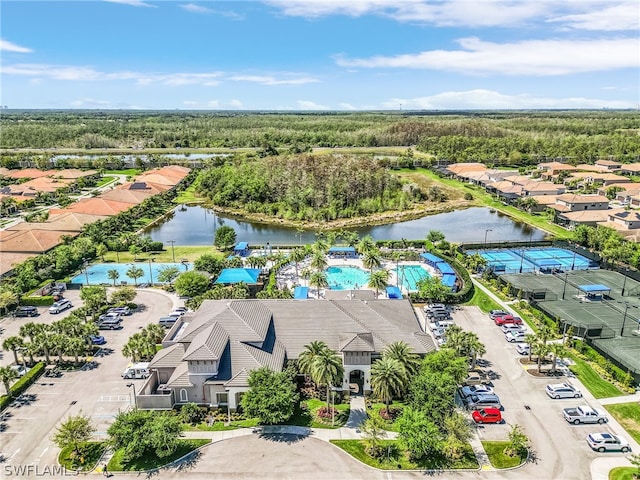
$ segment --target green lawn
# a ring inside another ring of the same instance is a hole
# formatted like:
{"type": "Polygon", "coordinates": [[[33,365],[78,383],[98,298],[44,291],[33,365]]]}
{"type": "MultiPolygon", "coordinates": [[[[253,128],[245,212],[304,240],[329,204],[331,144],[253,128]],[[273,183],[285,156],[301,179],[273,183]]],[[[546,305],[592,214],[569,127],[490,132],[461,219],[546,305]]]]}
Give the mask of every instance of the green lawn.
{"type": "Polygon", "coordinates": [[[594,396],[596,398],[603,398],[620,396],[624,394],[613,384],[605,380],[585,361],[575,355],[570,353],[569,356],[576,364],[569,367],[572,372],[586,387],[594,396]]]}
{"type": "Polygon", "coordinates": [[[464,305],[478,306],[482,311],[486,313],[492,310],[496,310],[502,308],[494,301],[483,291],[479,288],[475,286],[473,297],[464,305]]]}
{"type": "Polygon", "coordinates": [[[143,457],[130,462],[123,462],[123,456],[124,453],[122,449],[117,449],[108,464],[108,471],[142,471],[161,467],[184,456],[190,452],[210,442],[210,440],[202,439],[193,439],[189,440],[181,440],[180,445],[174,454],[167,457],[161,458],[151,454],[144,455],[143,457]]]}
{"type": "Polygon", "coordinates": [[[107,174],[117,174],[131,176],[139,175],[143,171],[140,169],[130,168],[132,169],[114,170],[106,170],[102,173],[107,174]]]}
{"type": "Polygon", "coordinates": [[[101,178],[97,181],[96,187],[101,187],[110,183],[114,182],[117,178],[118,177],[106,175],[101,178]]]}
{"type": "Polygon", "coordinates": [[[609,480],[635,480],[633,475],[635,471],[638,472],[638,477],[635,478],[640,478],[640,473],[637,468],[631,467],[616,467],[609,472],[609,480]]]}
{"type": "Polygon", "coordinates": [[[616,419],[636,442],[640,442],[640,405],[636,402],[607,405],[604,406],[610,414],[616,419]]]}
{"type": "Polygon", "coordinates": [[[431,470],[454,469],[478,469],[479,465],[473,452],[469,444],[463,459],[451,462],[442,456],[436,455],[419,462],[413,462],[408,459],[406,452],[401,449],[396,440],[385,440],[382,442],[386,449],[390,447],[388,451],[389,455],[379,460],[368,455],[365,451],[364,441],[360,440],[331,440],[331,442],[355,458],[372,467],[385,470],[431,470]]]}
{"type": "Polygon", "coordinates": [[[511,457],[503,453],[509,442],[505,441],[482,441],[483,446],[488,457],[492,465],[496,468],[500,469],[511,468],[520,465],[526,461],[527,453],[525,452],[520,456],[511,457]]]}
{"type": "MultiPolygon", "coordinates": [[[[367,409],[368,417],[380,417],[380,410],[386,407],[384,403],[374,403],[371,407],[367,409]]],[[[406,404],[398,401],[393,401],[390,405],[391,410],[397,409],[401,410],[399,411],[398,416],[402,413],[401,411],[405,408],[406,404]]],[[[396,432],[398,431],[395,422],[389,421],[382,419],[385,426],[385,430],[396,432]]]]}
{"type": "Polygon", "coordinates": [[[183,204],[188,204],[203,203],[206,199],[196,193],[196,185],[192,184],[186,189],[180,192],[176,198],[173,199],[174,203],[183,204]]]}
{"type": "Polygon", "coordinates": [[[106,444],[103,442],[88,442],[80,447],[81,454],[79,457],[75,455],[73,447],[67,447],[61,450],[58,457],[59,462],[66,470],[81,471],[89,471],[94,468],[104,452],[106,448],[106,444]]]}
{"type": "Polygon", "coordinates": [[[326,402],[318,399],[309,399],[301,402],[299,406],[295,408],[294,415],[284,424],[289,425],[305,426],[312,428],[339,428],[345,425],[348,418],[351,406],[347,403],[336,403],[335,406],[337,412],[332,426],[332,419],[321,419],[316,414],[319,409],[326,406],[326,402]]]}
{"type": "MultiPolygon", "coordinates": [[[[224,259],[225,255],[212,246],[180,246],[176,245],[173,247],[176,262],[186,259],[192,262],[204,254],[211,254],[224,259]]],[[[165,250],[158,252],[142,253],[137,256],[138,260],[146,261],[150,258],[159,263],[169,263],[173,262],[173,254],[171,244],[165,246],[165,250]]],[[[120,263],[133,263],[133,256],[128,252],[113,252],[109,251],[105,256],[105,262],[116,262],[118,258],[120,263]]],[[[102,261],[99,257],[98,261],[102,261]]]]}

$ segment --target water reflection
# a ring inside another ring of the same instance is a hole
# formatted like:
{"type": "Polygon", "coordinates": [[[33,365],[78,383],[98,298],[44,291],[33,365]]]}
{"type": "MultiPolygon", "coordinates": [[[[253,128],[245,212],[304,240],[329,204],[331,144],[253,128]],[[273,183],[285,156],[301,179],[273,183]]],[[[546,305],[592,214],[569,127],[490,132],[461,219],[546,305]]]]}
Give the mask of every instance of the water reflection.
{"type": "MultiPolygon", "coordinates": [[[[478,207],[430,216],[414,220],[379,226],[351,228],[361,236],[370,235],[376,240],[424,239],[429,230],[438,230],[444,233],[448,241],[456,242],[482,242],[486,238],[488,242],[505,241],[533,241],[542,240],[545,236],[544,232],[519,222],[515,222],[507,216],[489,209],[478,207]]],[[[156,241],[168,242],[175,239],[176,245],[212,245],[216,229],[224,225],[232,227],[236,232],[238,241],[246,241],[252,244],[260,245],[268,242],[272,245],[313,243],[316,239],[315,231],[304,231],[291,227],[249,222],[216,214],[213,210],[197,206],[180,206],[162,224],[149,228],[146,233],[156,241]]]]}

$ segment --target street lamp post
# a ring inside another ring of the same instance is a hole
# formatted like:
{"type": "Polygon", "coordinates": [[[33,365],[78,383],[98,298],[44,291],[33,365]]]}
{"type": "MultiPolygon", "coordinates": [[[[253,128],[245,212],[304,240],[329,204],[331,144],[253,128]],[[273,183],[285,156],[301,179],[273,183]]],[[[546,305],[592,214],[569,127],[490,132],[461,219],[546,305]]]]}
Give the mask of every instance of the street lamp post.
{"type": "Polygon", "coordinates": [[[148,259],[149,266],[150,284],[152,287],[153,285],[153,278],[151,262],[151,258],[148,259]]]}
{"type": "Polygon", "coordinates": [[[131,383],[128,383],[126,387],[133,388],[134,404],[134,405],[137,410],[137,398],[136,393],[135,384],[131,383]]]}
{"type": "Polygon", "coordinates": [[[625,308],[624,312],[622,325],[620,333],[620,336],[623,337],[623,334],[626,321],[629,304],[628,302],[625,302],[625,308]]]}
{"type": "Polygon", "coordinates": [[[484,244],[486,250],[487,240],[487,236],[488,232],[490,232],[493,230],[491,229],[485,229],[484,244]]]}
{"type": "Polygon", "coordinates": [[[83,263],[85,271],[86,281],[86,285],[89,286],[88,268],[88,263],[86,259],[84,257],[83,259],[83,263]]]}
{"type": "Polygon", "coordinates": [[[173,263],[176,263],[175,256],[175,254],[174,245],[176,241],[174,240],[169,240],[171,241],[166,242],[171,244],[172,252],[172,257],[173,263]]]}
{"type": "Polygon", "coordinates": [[[629,270],[627,269],[625,269],[624,279],[622,288],[621,292],[621,296],[624,296],[625,289],[627,277],[626,272],[627,274],[629,270]]]}
{"type": "Polygon", "coordinates": [[[522,249],[520,254],[521,258],[520,264],[519,273],[522,273],[523,269],[524,253],[524,249],[522,249]]]}
{"type": "Polygon", "coordinates": [[[565,299],[565,295],[567,284],[568,276],[568,272],[565,272],[564,281],[562,297],[563,301],[565,299]]]}

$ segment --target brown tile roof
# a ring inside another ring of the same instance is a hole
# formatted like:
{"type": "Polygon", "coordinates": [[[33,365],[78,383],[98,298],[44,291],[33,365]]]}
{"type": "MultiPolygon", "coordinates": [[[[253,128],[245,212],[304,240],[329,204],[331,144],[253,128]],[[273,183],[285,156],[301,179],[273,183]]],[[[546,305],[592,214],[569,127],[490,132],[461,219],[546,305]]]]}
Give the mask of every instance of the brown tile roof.
{"type": "Polygon", "coordinates": [[[176,165],[167,166],[154,170],[152,170],[148,173],[156,173],[170,178],[174,178],[180,180],[187,176],[191,169],[184,167],[176,165]]]}
{"type": "Polygon", "coordinates": [[[576,166],[576,169],[580,171],[591,172],[605,172],[609,171],[606,167],[602,165],[581,164],[576,166]]]}
{"type": "Polygon", "coordinates": [[[617,218],[621,220],[627,221],[631,221],[635,222],[640,221],[640,211],[634,210],[618,210],[610,212],[609,216],[612,217],[617,218]]]}
{"type": "Polygon", "coordinates": [[[116,188],[101,194],[99,197],[105,200],[109,200],[114,201],[136,205],[141,203],[148,198],[154,194],[146,191],[139,191],[124,189],[116,188]]]}
{"type": "Polygon", "coordinates": [[[578,211],[563,213],[561,215],[562,217],[570,221],[577,223],[584,223],[603,222],[608,220],[610,213],[614,210],[582,210],[578,211]]]}
{"type": "Polygon", "coordinates": [[[154,173],[147,173],[143,175],[136,178],[136,182],[142,182],[157,183],[155,184],[174,186],[179,183],[179,179],[174,178],[166,176],[162,174],[154,173]]]}
{"type": "Polygon", "coordinates": [[[70,179],[74,180],[85,177],[91,176],[100,172],[93,170],[67,169],[63,169],[61,170],[57,170],[52,176],[55,178],[70,179]]]}
{"type": "Polygon", "coordinates": [[[577,168],[571,165],[559,162],[550,162],[542,163],[538,164],[538,167],[551,172],[567,170],[565,171],[573,171],[577,168]]]}
{"type": "Polygon", "coordinates": [[[23,195],[31,194],[34,196],[39,192],[55,193],[58,189],[66,187],[71,184],[74,180],[64,179],[57,179],[46,177],[41,177],[39,178],[35,178],[20,185],[20,187],[25,188],[23,195]]]}
{"type": "Polygon", "coordinates": [[[21,195],[0,194],[0,201],[6,198],[10,198],[14,199],[17,203],[20,203],[30,199],[30,197],[26,197],[21,195]]]}
{"type": "Polygon", "coordinates": [[[471,162],[466,163],[458,163],[450,165],[446,168],[448,171],[457,175],[466,172],[485,170],[487,169],[486,165],[481,163],[471,162]]]}
{"type": "Polygon", "coordinates": [[[594,163],[597,165],[608,166],[620,166],[621,164],[621,162],[608,160],[598,160],[594,163]]]}
{"type": "Polygon", "coordinates": [[[89,224],[109,217],[105,216],[99,216],[77,213],[65,213],[61,214],[50,215],[46,222],[36,223],[22,222],[13,226],[8,230],[29,230],[33,229],[48,230],[57,230],[65,232],[82,232],[84,225],[89,224]]]}
{"type": "Polygon", "coordinates": [[[12,270],[17,265],[21,263],[30,258],[37,256],[37,254],[33,253],[6,252],[1,248],[1,242],[0,245],[0,275],[3,275],[12,270]]]}
{"type": "Polygon", "coordinates": [[[554,191],[559,194],[565,191],[564,185],[559,185],[548,182],[533,182],[526,184],[523,188],[526,192],[547,191],[554,191]]]}
{"type": "Polygon", "coordinates": [[[53,170],[41,170],[34,168],[29,168],[25,169],[13,170],[8,170],[4,175],[8,177],[16,179],[27,178],[37,178],[44,177],[56,174],[59,171],[53,170]]]}
{"type": "Polygon", "coordinates": [[[576,194],[564,194],[558,196],[556,200],[560,201],[573,204],[579,204],[599,202],[609,202],[609,199],[605,196],[590,194],[582,194],[584,195],[576,194]]]}
{"type": "Polygon", "coordinates": [[[640,172],[640,163],[632,163],[630,164],[622,164],[621,169],[622,171],[626,171],[634,173],[636,173],[640,172]]]}
{"type": "Polygon", "coordinates": [[[44,230],[30,229],[32,230],[20,231],[10,230],[0,231],[0,251],[5,252],[38,253],[42,253],[47,251],[61,243],[60,237],[64,235],[70,235],[70,232],[54,230],[44,230]]]}
{"type": "Polygon", "coordinates": [[[132,205],[128,203],[121,202],[103,199],[99,197],[95,197],[93,198],[81,200],[70,206],[65,209],[51,210],[51,214],[70,213],[81,213],[105,216],[112,216],[129,209],[132,205]]]}
{"type": "Polygon", "coordinates": [[[531,196],[531,198],[535,199],[538,204],[541,205],[550,205],[555,204],[557,196],[558,195],[534,195],[536,196],[531,196]]]}

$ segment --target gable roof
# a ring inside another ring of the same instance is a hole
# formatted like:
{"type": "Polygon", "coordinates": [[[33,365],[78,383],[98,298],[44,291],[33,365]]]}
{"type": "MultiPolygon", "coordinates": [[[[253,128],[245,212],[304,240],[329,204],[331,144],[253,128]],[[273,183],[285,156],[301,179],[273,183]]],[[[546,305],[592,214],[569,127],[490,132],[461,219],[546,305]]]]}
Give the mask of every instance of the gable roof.
{"type": "Polygon", "coordinates": [[[217,322],[208,327],[197,336],[191,342],[182,359],[187,361],[204,360],[219,360],[229,339],[229,335],[224,330],[217,322]]]}
{"type": "Polygon", "coordinates": [[[373,337],[371,333],[344,333],[339,336],[340,341],[339,344],[339,351],[344,352],[344,351],[363,352],[373,352],[374,350],[373,337]]]}
{"type": "Polygon", "coordinates": [[[0,231],[0,251],[5,252],[38,253],[43,253],[58,245],[60,243],[60,237],[64,235],[70,235],[70,232],[54,230],[43,230],[31,229],[29,230],[12,230],[0,231]]]}
{"type": "Polygon", "coordinates": [[[52,213],[60,214],[61,213],[82,213],[106,216],[113,216],[129,209],[133,205],[127,203],[109,200],[98,197],[84,199],[79,201],[65,209],[52,209],[52,213]]]}

